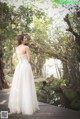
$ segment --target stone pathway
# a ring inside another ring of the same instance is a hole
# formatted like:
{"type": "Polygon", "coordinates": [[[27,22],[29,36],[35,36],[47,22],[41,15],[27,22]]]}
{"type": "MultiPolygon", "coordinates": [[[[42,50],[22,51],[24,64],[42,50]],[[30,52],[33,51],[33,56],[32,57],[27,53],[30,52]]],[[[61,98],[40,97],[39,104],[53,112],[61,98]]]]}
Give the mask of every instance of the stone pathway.
{"type": "Polygon", "coordinates": [[[19,114],[10,114],[9,112],[8,105],[8,101],[10,89],[7,89],[0,91],[0,111],[8,111],[8,119],[80,119],[80,111],[76,111],[65,108],[55,106],[40,102],[39,101],[40,110],[36,112],[32,115],[31,116],[19,114]]]}

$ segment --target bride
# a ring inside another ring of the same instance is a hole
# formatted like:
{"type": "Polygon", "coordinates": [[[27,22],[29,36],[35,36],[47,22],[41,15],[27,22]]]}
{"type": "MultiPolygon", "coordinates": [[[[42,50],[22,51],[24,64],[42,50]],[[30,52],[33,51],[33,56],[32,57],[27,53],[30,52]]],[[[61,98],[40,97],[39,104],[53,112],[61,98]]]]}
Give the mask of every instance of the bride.
{"type": "Polygon", "coordinates": [[[31,115],[35,112],[39,110],[40,110],[37,97],[36,89],[34,81],[34,78],[30,62],[31,60],[30,50],[29,46],[25,45],[27,40],[26,35],[24,34],[22,34],[18,36],[18,46],[16,47],[16,51],[17,57],[19,61],[17,65],[16,66],[14,73],[13,79],[12,81],[12,85],[10,91],[9,99],[8,104],[8,108],[10,109],[10,113],[15,113],[19,114],[20,113],[24,114],[31,115]]]}

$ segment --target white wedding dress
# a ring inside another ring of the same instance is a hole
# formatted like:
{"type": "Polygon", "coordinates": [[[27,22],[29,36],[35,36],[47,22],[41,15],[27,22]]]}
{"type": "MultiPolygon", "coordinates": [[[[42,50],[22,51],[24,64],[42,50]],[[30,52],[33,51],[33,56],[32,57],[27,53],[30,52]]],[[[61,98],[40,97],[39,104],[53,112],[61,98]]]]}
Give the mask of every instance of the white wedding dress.
{"type": "Polygon", "coordinates": [[[17,65],[16,66],[12,82],[12,85],[10,91],[9,99],[8,104],[8,108],[10,109],[10,113],[19,113],[17,114],[21,113],[24,114],[31,115],[35,112],[39,110],[40,110],[37,97],[36,89],[35,85],[34,78],[32,70],[31,65],[28,61],[27,59],[27,55],[25,54],[20,55],[18,57],[19,61],[17,65]]]}

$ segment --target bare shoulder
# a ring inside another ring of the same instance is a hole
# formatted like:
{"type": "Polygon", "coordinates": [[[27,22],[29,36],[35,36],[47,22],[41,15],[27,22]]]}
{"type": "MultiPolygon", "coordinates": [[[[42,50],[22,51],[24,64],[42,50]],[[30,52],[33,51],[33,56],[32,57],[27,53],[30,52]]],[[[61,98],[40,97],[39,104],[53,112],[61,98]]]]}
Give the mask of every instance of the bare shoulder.
{"type": "Polygon", "coordinates": [[[29,46],[25,46],[26,49],[30,49],[29,46]]]}

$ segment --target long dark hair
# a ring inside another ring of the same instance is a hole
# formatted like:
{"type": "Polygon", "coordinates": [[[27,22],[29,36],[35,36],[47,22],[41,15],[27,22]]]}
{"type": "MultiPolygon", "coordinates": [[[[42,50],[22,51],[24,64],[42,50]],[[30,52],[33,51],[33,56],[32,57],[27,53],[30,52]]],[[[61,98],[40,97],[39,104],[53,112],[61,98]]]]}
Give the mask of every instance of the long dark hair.
{"type": "MultiPolygon", "coordinates": [[[[18,44],[18,45],[22,44],[22,42],[24,38],[24,36],[28,37],[27,36],[26,34],[22,32],[23,33],[17,36],[18,44]]],[[[27,45],[28,45],[28,43],[24,44],[27,45]]]]}

